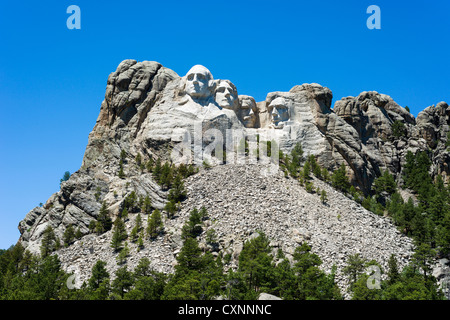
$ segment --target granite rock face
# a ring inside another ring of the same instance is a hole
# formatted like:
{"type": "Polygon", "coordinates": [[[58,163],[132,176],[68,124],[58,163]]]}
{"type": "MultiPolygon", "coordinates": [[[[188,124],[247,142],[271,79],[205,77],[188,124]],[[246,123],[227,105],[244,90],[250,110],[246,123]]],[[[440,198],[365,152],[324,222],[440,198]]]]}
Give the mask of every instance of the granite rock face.
{"type": "MultiPolygon", "coordinates": [[[[201,165],[207,150],[221,151],[227,146],[227,162],[230,150],[246,136],[276,141],[282,152],[289,153],[300,142],[306,155],[313,154],[322,167],[333,170],[343,163],[354,186],[368,194],[375,178],[385,169],[400,181],[406,152],[427,151],[432,161],[430,173],[443,175],[445,182],[449,180],[450,155],[445,145],[450,124],[450,107],[445,102],[426,108],[416,118],[389,96],[372,91],[336,101],[332,109],[332,90],[316,83],[297,85],[287,92],[270,92],[264,101],[256,102],[253,97],[241,94],[230,80],[214,79],[208,68],[196,65],[183,77],[153,61],[124,60],[108,78],[105,95],[96,124],[90,134],[82,165],[43,206],[32,209],[19,224],[20,242],[32,252],[38,253],[43,231],[51,225],[60,240],[69,224],[77,227],[85,236],[73,245],[58,252],[66,266],[75,265],[86,275],[97,258],[112,261],[114,256],[109,245],[110,232],[98,237],[88,232],[88,224],[98,216],[102,202],[106,203],[113,219],[122,209],[126,197],[134,191],[138,197],[150,196],[154,207],[162,209],[167,201],[167,193],[153,179],[151,175],[136,165],[135,158],[140,153],[143,164],[151,158],[175,163],[187,160],[201,165]],[[393,134],[393,123],[403,123],[404,131],[398,137],[393,134]],[[124,178],[118,177],[119,166],[123,166],[124,178]],[[122,151],[127,156],[120,162],[122,151]]],[[[400,235],[388,221],[373,215],[325,184],[317,183],[330,197],[329,205],[325,208],[316,196],[307,193],[293,181],[275,174],[265,176],[251,164],[231,165],[220,165],[189,178],[185,183],[190,193],[177,219],[167,221],[167,234],[146,247],[143,253],[134,253],[130,263],[137,262],[139,255],[150,255],[160,271],[170,272],[181,244],[178,234],[189,212],[194,206],[205,205],[217,223],[214,227],[222,238],[221,249],[237,255],[244,240],[258,229],[265,229],[274,242],[274,248],[282,248],[288,255],[301,240],[308,240],[324,260],[324,267],[329,269],[333,263],[341,264],[347,254],[359,253],[385,264],[390,253],[400,253],[404,265],[412,251],[410,240],[400,235]]],[[[108,264],[114,270],[114,262],[108,264]]],[[[131,229],[132,217],[128,223],[131,229]]]]}

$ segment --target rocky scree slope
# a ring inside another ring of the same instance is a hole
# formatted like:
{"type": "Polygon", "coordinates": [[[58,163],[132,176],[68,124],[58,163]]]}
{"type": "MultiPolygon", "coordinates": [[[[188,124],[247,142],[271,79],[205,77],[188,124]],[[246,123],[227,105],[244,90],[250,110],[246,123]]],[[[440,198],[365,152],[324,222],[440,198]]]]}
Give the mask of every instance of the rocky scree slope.
{"type": "MultiPolygon", "coordinates": [[[[148,257],[154,270],[168,273],[173,272],[177,254],[182,247],[181,230],[191,211],[195,208],[206,207],[209,216],[203,223],[203,232],[199,237],[200,247],[204,250],[211,250],[216,254],[221,251],[223,255],[230,254],[232,258],[226,268],[236,269],[239,255],[245,241],[262,231],[270,238],[274,256],[280,248],[291,262],[295,248],[305,241],[312,246],[312,251],[318,254],[323,262],[322,268],[329,272],[334,264],[337,268],[337,283],[344,290],[347,284],[342,272],[349,255],[358,253],[364,258],[378,261],[386,271],[387,262],[391,254],[395,254],[401,267],[407,264],[413,252],[412,240],[398,232],[387,218],[378,216],[368,211],[321,180],[314,179],[314,185],[327,192],[328,200],[324,205],[320,200],[320,195],[306,192],[297,180],[285,177],[281,172],[267,177],[260,174],[261,167],[257,165],[224,165],[202,170],[186,180],[188,198],[183,204],[180,212],[172,219],[164,219],[164,234],[153,241],[145,240],[143,249],[138,250],[137,244],[129,242],[130,256],[127,260],[127,265],[131,271],[142,257],[148,257]],[[212,246],[206,242],[206,235],[209,229],[214,229],[218,240],[218,246],[212,246]]],[[[120,267],[117,263],[117,254],[111,246],[112,230],[100,236],[90,235],[84,237],[69,247],[57,251],[64,268],[78,272],[80,282],[88,279],[93,266],[97,260],[107,261],[107,270],[112,274],[120,267]]],[[[128,234],[133,229],[137,214],[132,214],[126,223],[128,234]]],[[[146,225],[148,216],[143,214],[143,224],[146,225]]]]}

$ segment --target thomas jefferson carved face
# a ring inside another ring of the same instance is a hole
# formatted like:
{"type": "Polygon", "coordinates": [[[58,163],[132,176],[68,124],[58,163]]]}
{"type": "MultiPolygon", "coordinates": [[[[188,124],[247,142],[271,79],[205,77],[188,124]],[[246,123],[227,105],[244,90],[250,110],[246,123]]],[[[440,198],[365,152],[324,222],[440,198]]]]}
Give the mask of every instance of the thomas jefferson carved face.
{"type": "Polygon", "coordinates": [[[271,112],[272,120],[273,124],[275,128],[281,128],[284,126],[284,122],[289,120],[289,110],[284,98],[280,97],[279,97],[275,99],[269,104],[269,111],[271,112]]]}
{"type": "Polygon", "coordinates": [[[219,80],[217,84],[216,91],[215,99],[218,105],[223,108],[229,109],[236,110],[239,101],[236,87],[228,80],[219,80]]]}
{"type": "Polygon", "coordinates": [[[205,98],[211,95],[211,92],[214,85],[213,79],[212,75],[208,69],[200,65],[196,65],[190,69],[186,76],[185,89],[186,93],[192,97],[192,98],[197,99],[205,98]]]}

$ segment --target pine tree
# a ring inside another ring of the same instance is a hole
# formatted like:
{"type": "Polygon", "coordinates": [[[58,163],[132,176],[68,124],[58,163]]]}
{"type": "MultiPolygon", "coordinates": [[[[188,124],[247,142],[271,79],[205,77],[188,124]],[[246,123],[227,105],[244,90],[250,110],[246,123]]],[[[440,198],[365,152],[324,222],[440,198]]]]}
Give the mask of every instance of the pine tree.
{"type": "Polygon", "coordinates": [[[181,235],[182,239],[186,240],[188,238],[195,238],[202,233],[203,230],[202,225],[202,216],[198,210],[198,209],[194,208],[190,213],[188,220],[183,226],[182,229],[182,233],[181,235]]]}
{"type": "Polygon", "coordinates": [[[127,270],[127,266],[125,265],[117,270],[115,276],[116,274],[116,278],[113,280],[112,285],[112,291],[123,299],[125,294],[125,293],[129,291],[133,285],[133,278],[132,273],[127,270]]]}
{"type": "Polygon", "coordinates": [[[394,254],[392,254],[389,259],[388,262],[388,277],[387,284],[390,285],[391,285],[400,280],[400,274],[399,272],[397,260],[394,254]]]}
{"type": "Polygon", "coordinates": [[[307,180],[311,179],[310,172],[311,174],[311,165],[309,159],[308,159],[304,164],[302,173],[305,180],[307,180]]]}
{"type": "Polygon", "coordinates": [[[197,239],[189,237],[184,241],[183,246],[180,251],[176,259],[178,263],[175,268],[178,273],[182,273],[195,270],[200,270],[203,265],[202,256],[202,252],[198,245],[197,239]]]}
{"type": "Polygon", "coordinates": [[[387,170],[383,171],[381,176],[374,180],[373,186],[372,187],[378,196],[382,195],[380,194],[384,192],[385,192],[390,195],[391,195],[396,192],[397,188],[394,178],[389,172],[390,171],[387,170]]]}
{"type": "Polygon", "coordinates": [[[71,175],[69,171],[66,171],[63,176],[60,180],[60,184],[61,186],[62,182],[68,181],[71,175]]]}
{"type": "Polygon", "coordinates": [[[151,158],[146,162],[145,167],[148,172],[152,172],[153,168],[154,162],[152,158],[151,158]]]}
{"type": "Polygon", "coordinates": [[[75,238],[75,231],[72,225],[69,225],[66,229],[63,236],[64,246],[67,247],[71,244],[72,244],[75,238]]]}
{"type": "Polygon", "coordinates": [[[327,196],[327,194],[325,190],[322,190],[321,192],[320,201],[324,204],[328,201],[327,196]]]}
{"type": "Polygon", "coordinates": [[[350,187],[350,183],[346,175],[346,168],[344,164],[341,164],[340,168],[334,171],[331,178],[332,184],[333,187],[339,190],[347,193],[350,187]]]}
{"type": "Polygon", "coordinates": [[[138,232],[142,229],[142,219],[140,213],[138,213],[135,220],[135,226],[138,232]]]}
{"type": "Polygon", "coordinates": [[[92,290],[95,290],[99,288],[101,284],[102,283],[106,280],[110,278],[110,275],[106,269],[106,262],[101,260],[98,260],[92,269],[91,276],[88,281],[89,288],[92,290]]]}
{"type": "Polygon", "coordinates": [[[121,218],[125,221],[129,220],[128,219],[129,214],[128,211],[127,207],[125,207],[122,211],[120,215],[121,218]]]}
{"type": "Polygon", "coordinates": [[[153,167],[152,174],[155,180],[155,181],[159,183],[159,181],[161,173],[162,167],[161,162],[162,161],[158,158],[155,163],[155,166],[153,167]]]}
{"type": "Polygon", "coordinates": [[[168,201],[165,206],[164,209],[167,213],[167,217],[170,219],[174,217],[176,210],[177,212],[177,207],[175,203],[172,201],[168,201]]]}
{"type": "Polygon", "coordinates": [[[145,214],[151,214],[152,212],[152,204],[151,200],[148,195],[144,198],[144,201],[142,207],[142,212],[145,214]]]}
{"type": "Polygon", "coordinates": [[[127,161],[126,160],[127,155],[125,151],[125,150],[122,149],[120,155],[120,160],[123,162],[127,161]]]}
{"type": "Polygon", "coordinates": [[[404,123],[399,120],[395,120],[392,125],[392,131],[393,135],[395,138],[399,138],[407,135],[407,130],[404,124],[404,123]]]}
{"type": "Polygon", "coordinates": [[[174,203],[180,202],[185,200],[187,196],[187,192],[185,189],[181,174],[177,174],[173,182],[172,187],[169,192],[168,199],[168,200],[173,202],[174,203]]]}
{"type": "Polygon", "coordinates": [[[364,271],[367,263],[365,259],[361,258],[360,254],[349,255],[347,262],[347,264],[343,269],[343,273],[348,277],[348,281],[350,286],[350,290],[352,290],[354,284],[355,284],[359,277],[364,271]]]}
{"type": "Polygon", "coordinates": [[[124,161],[120,160],[119,165],[119,169],[118,176],[120,179],[124,179],[125,177],[125,175],[123,166],[123,162],[124,161]]]}
{"type": "Polygon", "coordinates": [[[82,238],[83,237],[83,233],[81,231],[79,227],[78,227],[76,232],[75,234],[75,238],[78,240],[82,238]]]}
{"type": "Polygon", "coordinates": [[[142,230],[139,234],[139,235],[137,243],[137,248],[139,252],[144,246],[143,236],[143,232],[142,230]]]}
{"type": "Polygon", "coordinates": [[[138,231],[137,226],[134,226],[130,234],[130,238],[131,242],[135,243],[138,239],[138,231]]]}
{"type": "Polygon", "coordinates": [[[165,162],[161,169],[161,172],[159,176],[158,183],[166,190],[170,188],[172,184],[173,175],[172,173],[172,169],[169,163],[167,162],[165,162]]]}
{"type": "Polygon", "coordinates": [[[111,242],[111,247],[117,251],[119,251],[122,247],[122,243],[128,236],[127,234],[125,225],[123,221],[120,217],[117,217],[114,223],[113,234],[111,242]]]}
{"type": "Polygon", "coordinates": [[[270,241],[264,233],[260,232],[258,236],[245,242],[242,250],[239,256],[239,270],[243,275],[246,280],[248,287],[255,291],[262,286],[271,286],[271,278],[270,274],[272,267],[273,257],[271,254],[271,249],[269,245],[270,241]]]}
{"type": "Polygon", "coordinates": [[[113,226],[112,220],[109,215],[109,212],[107,208],[106,203],[107,202],[103,201],[102,206],[99,212],[99,214],[97,219],[96,230],[97,234],[101,234],[107,231],[111,230],[112,224],[113,226]]]}
{"type": "Polygon", "coordinates": [[[129,249],[128,244],[125,240],[124,248],[122,249],[117,257],[117,264],[120,265],[124,264],[125,263],[127,258],[129,255],[129,249]]]}
{"type": "Polygon", "coordinates": [[[147,230],[147,234],[150,239],[155,239],[163,230],[163,223],[160,211],[157,209],[155,209],[152,214],[149,218],[148,221],[147,230]]]}
{"type": "Polygon", "coordinates": [[[42,237],[40,251],[41,249],[41,253],[42,259],[46,257],[57,248],[57,239],[54,232],[53,228],[49,225],[45,230],[42,237]]]}
{"type": "Polygon", "coordinates": [[[135,158],[136,164],[139,166],[141,166],[142,161],[142,157],[140,153],[138,153],[135,158]]]}

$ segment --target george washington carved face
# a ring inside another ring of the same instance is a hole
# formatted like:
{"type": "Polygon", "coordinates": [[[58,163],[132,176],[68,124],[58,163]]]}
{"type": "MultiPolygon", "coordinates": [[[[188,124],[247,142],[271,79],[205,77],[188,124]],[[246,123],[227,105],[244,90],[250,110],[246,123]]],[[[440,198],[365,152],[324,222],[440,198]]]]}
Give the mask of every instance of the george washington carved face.
{"type": "Polygon", "coordinates": [[[208,69],[200,65],[196,65],[190,69],[186,76],[185,83],[185,92],[194,99],[201,99],[206,98],[211,95],[212,95],[212,91],[214,87],[214,83],[212,74],[208,69]]]}

